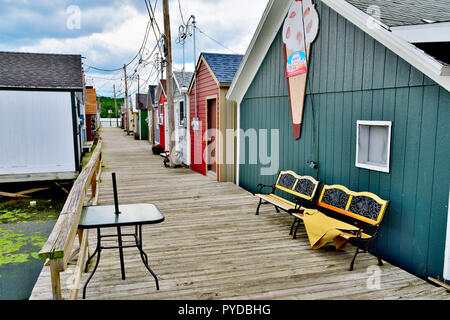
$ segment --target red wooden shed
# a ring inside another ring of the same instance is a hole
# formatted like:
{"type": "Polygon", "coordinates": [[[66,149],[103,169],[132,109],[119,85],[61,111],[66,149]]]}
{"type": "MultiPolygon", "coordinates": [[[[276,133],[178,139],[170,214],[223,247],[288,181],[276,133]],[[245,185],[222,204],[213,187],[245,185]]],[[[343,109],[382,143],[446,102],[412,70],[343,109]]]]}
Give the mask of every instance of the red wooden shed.
{"type": "Polygon", "coordinates": [[[167,122],[166,115],[167,112],[166,81],[165,79],[161,79],[158,86],[156,94],[156,100],[158,103],[158,107],[155,111],[155,126],[157,126],[156,135],[160,135],[155,139],[159,139],[159,143],[167,152],[169,149],[169,142],[167,122]]]}
{"type": "Polygon", "coordinates": [[[207,53],[202,53],[196,66],[197,77],[194,77],[189,88],[191,121],[190,125],[191,147],[191,169],[201,174],[215,176],[218,181],[235,181],[235,168],[236,140],[234,136],[227,138],[227,129],[236,130],[237,118],[236,105],[226,100],[226,95],[241,62],[243,55],[207,53]],[[230,157],[234,161],[229,161],[230,157]]]}

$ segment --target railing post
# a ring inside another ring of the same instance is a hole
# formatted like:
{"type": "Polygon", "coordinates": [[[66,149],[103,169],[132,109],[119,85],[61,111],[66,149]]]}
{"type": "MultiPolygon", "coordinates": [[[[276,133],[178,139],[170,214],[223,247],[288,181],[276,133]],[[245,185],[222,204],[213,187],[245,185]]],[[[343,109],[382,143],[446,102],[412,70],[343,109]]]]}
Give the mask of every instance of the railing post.
{"type": "Polygon", "coordinates": [[[59,264],[56,260],[50,259],[50,263],[51,283],[52,287],[53,300],[64,300],[62,299],[61,286],[60,277],[59,264]]]}
{"type": "Polygon", "coordinates": [[[93,175],[92,177],[91,184],[92,198],[94,199],[96,195],[97,183],[97,170],[95,170],[93,175]]]}
{"type": "MultiPolygon", "coordinates": [[[[95,150],[92,157],[75,182],[67,199],[59,217],[50,235],[39,254],[39,259],[49,259],[52,296],[54,300],[63,300],[60,274],[66,270],[74,242],[77,233],[80,240],[80,249],[83,253],[81,259],[79,258],[79,265],[77,270],[82,270],[85,253],[89,256],[89,252],[87,232],[83,233],[78,230],[78,225],[87,192],[91,184],[92,194],[94,198],[94,202],[97,203],[98,193],[99,189],[97,185],[101,172],[101,155],[102,145],[100,141],[95,150]]],[[[76,298],[76,291],[72,290],[70,298],[76,298]]],[[[75,285],[79,283],[81,276],[76,278],[75,285]]]]}

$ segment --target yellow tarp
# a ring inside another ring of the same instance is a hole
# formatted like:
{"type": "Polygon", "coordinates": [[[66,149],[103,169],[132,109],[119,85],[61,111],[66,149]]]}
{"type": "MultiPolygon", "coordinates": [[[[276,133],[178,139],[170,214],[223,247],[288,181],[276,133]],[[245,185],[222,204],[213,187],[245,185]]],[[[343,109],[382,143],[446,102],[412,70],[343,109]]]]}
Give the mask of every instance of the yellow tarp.
{"type": "Polygon", "coordinates": [[[329,217],[323,214],[319,210],[306,210],[303,219],[304,223],[311,246],[314,249],[319,249],[332,240],[335,245],[336,249],[341,249],[347,244],[348,240],[339,235],[344,231],[360,230],[358,228],[346,223],[329,217]]]}

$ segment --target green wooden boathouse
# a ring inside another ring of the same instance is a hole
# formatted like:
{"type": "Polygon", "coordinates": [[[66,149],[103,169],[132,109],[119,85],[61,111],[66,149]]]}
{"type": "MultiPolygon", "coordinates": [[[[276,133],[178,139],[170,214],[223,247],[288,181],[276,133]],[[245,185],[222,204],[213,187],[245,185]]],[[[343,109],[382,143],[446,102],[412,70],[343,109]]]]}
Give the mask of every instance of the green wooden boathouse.
{"type": "Polygon", "coordinates": [[[313,0],[320,19],[319,33],[311,48],[301,138],[295,141],[293,134],[282,36],[283,24],[292,0],[270,0],[227,96],[238,104],[238,155],[237,184],[252,192],[256,192],[258,183],[269,185],[273,184],[279,170],[292,170],[301,175],[309,175],[327,184],[340,184],[356,191],[369,191],[392,201],[383,223],[378,241],[378,250],[383,259],[418,276],[450,280],[449,192],[450,172],[450,82],[449,57],[441,54],[448,46],[450,33],[438,33],[446,24],[439,21],[450,21],[448,8],[438,1],[431,1],[427,6],[410,0],[395,4],[389,1],[337,0],[313,0]],[[362,125],[385,123],[389,133],[372,139],[386,139],[390,146],[386,153],[388,161],[383,170],[364,168],[357,158],[357,146],[361,147],[365,141],[357,141],[358,121],[365,121],[362,125]],[[266,150],[269,157],[254,162],[255,155],[251,154],[250,130],[268,129],[266,150]],[[276,167],[271,174],[263,174],[269,166],[267,159],[276,167]],[[378,6],[381,16],[372,15],[378,6]],[[419,33],[411,37],[411,30],[419,33]],[[433,40],[436,35],[445,38],[433,40]]]}

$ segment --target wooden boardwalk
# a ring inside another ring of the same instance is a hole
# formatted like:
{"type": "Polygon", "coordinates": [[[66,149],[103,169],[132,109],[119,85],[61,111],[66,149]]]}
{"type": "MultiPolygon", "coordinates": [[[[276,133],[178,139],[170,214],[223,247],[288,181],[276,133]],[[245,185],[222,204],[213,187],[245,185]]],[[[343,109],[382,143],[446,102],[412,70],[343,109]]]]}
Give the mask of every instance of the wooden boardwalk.
{"type": "MultiPolygon", "coordinates": [[[[167,220],[162,224],[144,227],[144,249],[148,255],[150,265],[160,279],[160,291],[156,291],[154,280],[143,265],[137,249],[125,249],[126,281],[121,280],[119,257],[115,250],[104,251],[97,271],[87,288],[87,299],[97,300],[110,299],[160,300],[255,299],[450,299],[450,295],[442,288],[434,286],[388,263],[381,267],[380,290],[370,289],[371,277],[370,266],[376,266],[377,260],[373,256],[365,254],[358,256],[354,272],[347,271],[354,251],[352,247],[345,251],[336,251],[331,245],[316,251],[310,248],[304,229],[300,228],[298,239],[294,240],[288,235],[292,219],[286,213],[276,214],[273,207],[262,208],[260,217],[254,214],[258,200],[244,190],[230,183],[218,183],[212,179],[195,173],[187,169],[165,169],[161,157],[152,155],[148,142],[134,140],[120,129],[104,128],[102,135],[104,145],[102,181],[100,185],[99,204],[113,204],[111,172],[117,173],[120,204],[145,202],[157,204],[167,220]]],[[[51,292],[49,267],[44,267],[29,299],[51,299],[51,292]]],[[[63,297],[68,297],[69,280],[74,266],[62,275],[63,297]]],[[[95,232],[90,232],[91,253],[96,242],[95,232]]],[[[83,284],[89,275],[83,274],[83,284]]]]}

